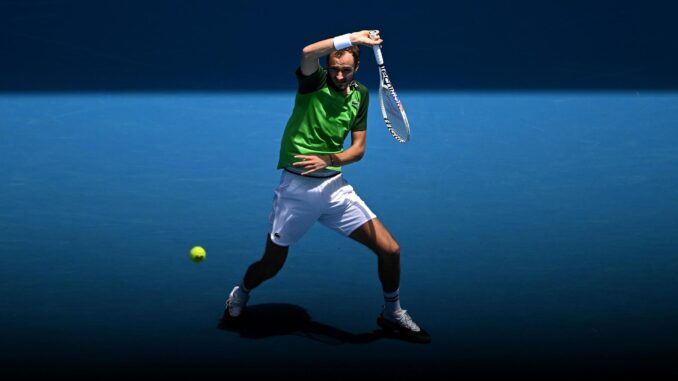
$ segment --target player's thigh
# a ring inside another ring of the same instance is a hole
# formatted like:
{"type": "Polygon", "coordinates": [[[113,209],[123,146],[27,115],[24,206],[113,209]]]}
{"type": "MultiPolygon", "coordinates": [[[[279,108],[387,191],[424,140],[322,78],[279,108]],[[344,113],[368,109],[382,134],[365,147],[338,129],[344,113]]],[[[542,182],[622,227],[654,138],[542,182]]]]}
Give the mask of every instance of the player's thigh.
{"type": "Polygon", "coordinates": [[[280,186],[275,190],[272,209],[269,218],[269,239],[278,246],[290,246],[299,240],[311,227],[318,219],[321,213],[322,206],[319,199],[310,189],[314,184],[298,175],[290,174],[285,172],[280,186]]]}
{"type": "Polygon", "coordinates": [[[399,254],[399,245],[385,226],[381,222],[378,218],[375,217],[362,225],[350,234],[350,238],[366,246],[377,253],[386,253],[399,254]]]}

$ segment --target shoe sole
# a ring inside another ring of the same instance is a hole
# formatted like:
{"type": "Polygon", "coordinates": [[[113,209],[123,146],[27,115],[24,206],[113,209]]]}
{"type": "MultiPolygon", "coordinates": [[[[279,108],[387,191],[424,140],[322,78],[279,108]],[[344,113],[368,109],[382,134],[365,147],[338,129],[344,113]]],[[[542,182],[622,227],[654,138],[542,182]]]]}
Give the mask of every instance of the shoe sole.
{"type": "Polygon", "coordinates": [[[412,331],[402,327],[394,323],[389,321],[381,316],[377,317],[377,323],[381,328],[390,333],[396,334],[399,337],[412,342],[426,344],[431,342],[431,337],[429,333],[422,329],[418,332],[412,331]]]}

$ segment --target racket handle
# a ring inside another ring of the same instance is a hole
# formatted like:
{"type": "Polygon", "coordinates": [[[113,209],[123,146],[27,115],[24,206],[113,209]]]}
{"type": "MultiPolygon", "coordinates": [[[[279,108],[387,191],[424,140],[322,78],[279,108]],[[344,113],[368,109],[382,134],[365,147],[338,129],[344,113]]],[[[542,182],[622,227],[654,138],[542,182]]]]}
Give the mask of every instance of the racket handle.
{"type": "MultiPolygon", "coordinates": [[[[377,64],[380,66],[384,64],[383,58],[380,47],[379,45],[374,45],[373,48],[377,64]]],[[[370,37],[375,37],[378,33],[379,31],[378,30],[374,30],[370,31],[370,37]]]]}
{"type": "Polygon", "coordinates": [[[380,66],[384,64],[383,58],[380,47],[378,46],[373,46],[375,57],[377,64],[380,66]]]}

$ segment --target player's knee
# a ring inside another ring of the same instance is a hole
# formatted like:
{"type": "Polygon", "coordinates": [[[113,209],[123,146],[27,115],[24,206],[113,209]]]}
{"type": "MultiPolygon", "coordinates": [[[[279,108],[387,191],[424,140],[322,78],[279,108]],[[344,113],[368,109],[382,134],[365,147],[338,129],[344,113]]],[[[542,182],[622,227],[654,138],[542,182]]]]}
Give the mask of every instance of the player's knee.
{"type": "Polygon", "coordinates": [[[267,273],[271,273],[274,275],[282,268],[285,262],[287,257],[288,247],[276,245],[269,241],[264,254],[261,260],[261,262],[267,273]]]}
{"type": "Polygon", "coordinates": [[[394,241],[391,241],[386,247],[381,250],[381,254],[386,258],[384,259],[393,260],[398,260],[400,255],[400,247],[398,243],[394,241]]]}
{"type": "Polygon", "coordinates": [[[271,276],[273,276],[279,272],[282,268],[285,262],[285,256],[279,255],[281,256],[267,256],[262,262],[267,273],[271,276]]]}

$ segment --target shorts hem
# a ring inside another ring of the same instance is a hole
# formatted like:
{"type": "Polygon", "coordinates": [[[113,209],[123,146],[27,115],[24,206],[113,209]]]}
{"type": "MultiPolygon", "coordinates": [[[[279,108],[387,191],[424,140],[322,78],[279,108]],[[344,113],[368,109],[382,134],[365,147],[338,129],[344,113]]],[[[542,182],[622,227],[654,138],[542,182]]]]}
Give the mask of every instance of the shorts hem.
{"type": "Polygon", "coordinates": [[[354,232],[367,223],[377,218],[377,216],[375,215],[370,218],[364,221],[364,222],[350,230],[351,231],[347,231],[344,235],[347,237],[348,237],[354,232]]]}
{"type": "Polygon", "coordinates": [[[269,238],[271,242],[278,246],[284,247],[288,247],[294,242],[290,243],[284,243],[279,240],[275,235],[274,233],[267,233],[269,234],[269,238]]]}

